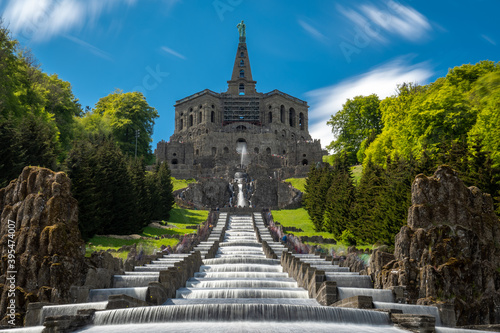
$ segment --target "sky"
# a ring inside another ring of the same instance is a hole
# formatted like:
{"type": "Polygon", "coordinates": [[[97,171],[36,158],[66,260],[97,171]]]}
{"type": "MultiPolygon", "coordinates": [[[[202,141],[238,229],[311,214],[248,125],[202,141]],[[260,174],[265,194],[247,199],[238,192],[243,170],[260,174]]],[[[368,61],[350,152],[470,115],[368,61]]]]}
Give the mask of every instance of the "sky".
{"type": "Polygon", "coordinates": [[[446,75],[449,69],[465,63],[476,63],[482,60],[500,61],[500,0],[455,0],[414,1],[383,0],[369,1],[338,0],[91,0],[0,0],[0,10],[4,23],[22,46],[31,49],[44,71],[71,83],[74,94],[83,107],[94,107],[98,100],[118,89],[125,91],[141,91],[151,106],[157,109],[160,117],[154,122],[153,151],[158,141],[168,141],[174,130],[174,102],[204,89],[225,92],[230,79],[238,42],[237,23],[245,20],[249,57],[257,90],[264,93],[276,89],[309,102],[309,129],[313,138],[320,139],[323,148],[333,140],[331,129],[326,123],[342,106],[348,98],[375,93],[382,99],[395,93],[397,84],[408,82],[426,84],[446,75]]]}

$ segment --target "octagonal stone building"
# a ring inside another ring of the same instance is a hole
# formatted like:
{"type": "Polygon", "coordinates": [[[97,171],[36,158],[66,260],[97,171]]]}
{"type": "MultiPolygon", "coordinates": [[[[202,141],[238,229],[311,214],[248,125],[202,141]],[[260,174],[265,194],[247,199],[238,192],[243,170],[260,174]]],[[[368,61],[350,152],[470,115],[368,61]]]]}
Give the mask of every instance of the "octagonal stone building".
{"type": "Polygon", "coordinates": [[[175,130],[169,142],[162,141],[158,143],[155,152],[157,163],[168,162],[173,177],[180,178],[231,177],[236,171],[244,169],[252,176],[290,177],[307,175],[310,165],[321,161],[326,152],[322,150],[319,140],[312,140],[308,130],[308,106],[307,102],[277,90],[266,93],[257,92],[252,74],[245,36],[240,36],[231,78],[228,82],[227,92],[219,93],[206,89],[177,101],[175,105],[175,130]]]}

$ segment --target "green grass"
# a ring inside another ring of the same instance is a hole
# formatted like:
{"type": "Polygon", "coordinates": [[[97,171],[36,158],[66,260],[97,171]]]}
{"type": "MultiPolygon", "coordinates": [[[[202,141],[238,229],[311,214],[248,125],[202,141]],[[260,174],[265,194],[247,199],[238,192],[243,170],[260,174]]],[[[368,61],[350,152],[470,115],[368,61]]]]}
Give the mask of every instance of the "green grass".
{"type": "MultiPolygon", "coordinates": [[[[106,237],[92,237],[86,245],[86,256],[90,256],[91,253],[95,251],[113,249],[117,250],[123,246],[137,244],[137,248],[142,247],[147,254],[151,254],[155,250],[159,249],[162,245],[174,247],[178,242],[176,238],[154,239],[155,236],[160,236],[164,234],[179,234],[184,235],[184,234],[196,232],[196,229],[186,229],[187,226],[193,226],[204,222],[208,216],[209,211],[199,210],[193,210],[183,209],[176,206],[170,211],[170,217],[168,221],[164,221],[164,223],[175,227],[166,229],[161,228],[145,227],[140,235],[149,239],[132,239],[128,240],[106,237]]],[[[113,256],[126,259],[128,252],[110,252],[113,256]]]]}
{"type": "Polygon", "coordinates": [[[358,184],[362,174],[362,165],[351,166],[351,171],[354,178],[354,184],[356,185],[358,184]]]}
{"type": "Polygon", "coordinates": [[[325,232],[318,232],[313,229],[313,224],[304,208],[297,208],[299,209],[287,210],[277,210],[271,211],[275,222],[277,221],[282,225],[286,227],[294,227],[299,228],[303,230],[303,232],[290,232],[297,236],[311,236],[320,235],[326,238],[333,238],[332,234],[325,232]]]}
{"type": "Polygon", "coordinates": [[[173,177],[171,177],[171,179],[173,187],[173,191],[188,187],[189,183],[193,183],[197,181],[193,179],[184,180],[186,179],[177,179],[173,177]]]}
{"type": "Polygon", "coordinates": [[[306,192],[305,191],[306,178],[289,178],[284,181],[290,183],[293,187],[302,192],[306,192]]]}

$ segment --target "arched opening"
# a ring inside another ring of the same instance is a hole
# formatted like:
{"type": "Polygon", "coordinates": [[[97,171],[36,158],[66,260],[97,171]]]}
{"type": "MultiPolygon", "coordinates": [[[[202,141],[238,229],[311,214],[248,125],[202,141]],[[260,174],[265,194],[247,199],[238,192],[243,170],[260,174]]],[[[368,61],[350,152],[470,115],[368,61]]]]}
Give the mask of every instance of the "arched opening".
{"type": "Polygon", "coordinates": [[[268,123],[272,123],[273,117],[272,116],[272,112],[271,110],[268,114],[268,123]]]}
{"type": "Polygon", "coordinates": [[[173,153],[172,156],[176,157],[178,155],[175,153],[173,153]]]}
{"type": "Polygon", "coordinates": [[[224,154],[230,153],[229,152],[229,148],[228,147],[224,147],[223,150],[224,154]]]}
{"type": "Polygon", "coordinates": [[[199,112],[198,124],[200,124],[202,121],[202,112],[199,112]]]}
{"type": "Polygon", "coordinates": [[[305,165],[303,166],[308,165],[308,160],[307,159],[303,159],[301,163],[303,164],[301,165],[305,165]]]}
{"type": "Polygon", "coordinates": [[[247,127],[243,125],[240,125],[236,127],[236,131],[241,131],[239,132],[243,131],[246,131],[247,129],[247,127]]]}
{"type": "Polygon", "coordinates": [[[217,152],[217,148],[216,147],[212,147],[212,156],[215,156],[217,152]]]}
{"type": "Polygon", "coordinates": [[[280,119],[281,123],[285,123],[285,109],[284,105],[281,105],[280,110],[280,119]]]}
{"type": "Polygon", "coordinates": [[[240,84],[239,87],[239,95],[245,95],[245,89],[244,84],[240,84]]]}
{"type": "Polygon", "coordinates": [[[270,155],[271,153],[271,148],[267,147],[269,148],[266,148],[266,154],[270,155]]]}
{"type": "Polygon", "coordinates": [[[199,153],[199,149],[196,149],[195,155],[196,154],[198,157],[199,153]]]}
{"type": "Polygon", "coordinates": [[[299,126],[300,130],[304,130],[305,126],[304,121],[304,115],[301,111],[301,113],[299,113],[299,126]]]}
{"type": "Polygon", "coordinates": [[[240,52],[240,57],[244,57],[244,52],[240,52]]]}
{"type": "Polygon", "coordinates": [[[286,150],[283,150],[282,153],[284,155],[286,155],[286,150]]]}
{"type": "Polygon", "coordinates": [[[190,127],[193,126],[193,115],[190,115],[189,118],[189,125],[190,127]]]}
{"type": "Polygon", "coordinates": [[[244,60],[241,60],[240,63],[240,67],[243,67],[245,65],[244,60]]]}
{"type": "Polygon", "coordinates": [[[247,154],[247,143],[245,139],[241,138],[239,138],[236,143],[236,150],[238,154],[247,154]]]}
{"type": "Polygon", "coordinates": [[[294,108],[290,108],[289,111],[289,124],[291,127],[295,127],[295,112],[294,108]]]}
{"type": "Polygon", "coordinates": [[[211,122],[214,123],[215,123],[215,113],[213,110],[211,113],[211,122]]]}
{"type": "Polygon", "coordinates": [[[259,152],[259,148],[257,147],[254,148],[254,153],[258,154],[259,152]]]}
{"type": "Polygon", "coordinates": [[[245,77],[244,70],[240,70],[239,76],[240,78],[244,78],[245,77]]]}
{"type": "Polygon", "coordinates": [[[180,119],[180,130],[183,130],[183,126],[184,124],[183,119],[180,119]]]}
{"type": "Polygon", "coordinates": [[[172,165],[177,165],[178,164],[178,160],[176,159],[172,159],[171,162],[172,165]]]}

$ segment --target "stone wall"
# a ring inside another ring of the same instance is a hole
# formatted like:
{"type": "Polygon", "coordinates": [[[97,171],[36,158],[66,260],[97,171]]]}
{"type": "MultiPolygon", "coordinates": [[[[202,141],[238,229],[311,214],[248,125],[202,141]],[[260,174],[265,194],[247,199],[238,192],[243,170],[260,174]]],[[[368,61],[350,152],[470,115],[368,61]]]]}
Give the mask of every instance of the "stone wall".
{"type": "Polygon", "coordinates": [[[392,286],[405,286],[409,303],[425,304],[448,303],[454,306],[458,325],[483,324],[491,324],[500,323],[500,274],[498,270],[500,266],[500,222],[494,211],[491,196],[483,193],[476,187],[466,187],[458,177],[456,172],[447,166],[441,166],[432,177],[418,175],[412,185],[412,205],[409,210],[407,226],[403,226],[396,236],[394,257],[375,252],[372,256],[370,268],[376,288],[388,288],[392,286]]]}

